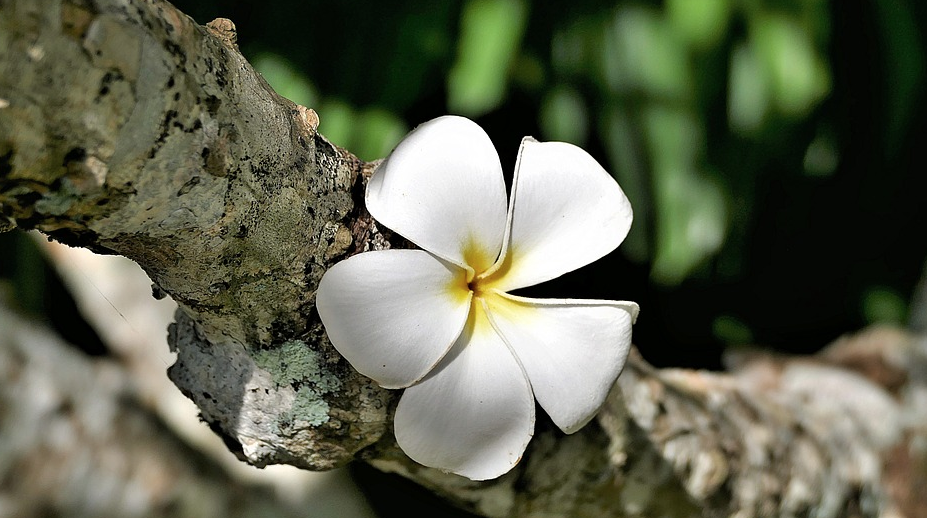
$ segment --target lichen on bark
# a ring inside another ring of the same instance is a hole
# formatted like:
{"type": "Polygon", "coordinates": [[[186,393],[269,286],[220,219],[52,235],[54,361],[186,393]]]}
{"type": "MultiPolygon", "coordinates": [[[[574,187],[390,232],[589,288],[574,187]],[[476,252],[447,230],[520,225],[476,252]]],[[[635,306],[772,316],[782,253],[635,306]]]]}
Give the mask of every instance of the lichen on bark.
{"type": "Polygon", "coordinates": [[[255,362],[258,367],[270,373],[277,387],[292,386],[297,391],[290,412],[282,415],[277,429],[296,427],[301,423],[307,423],[311,426],[319,426],[329,421],[330,407],[323,397],[341,389],[340,378],[321,363],[319,354],[304,342],[297,340],[290,340],[273,349],[257,351],[253,356],[255,362]]]}

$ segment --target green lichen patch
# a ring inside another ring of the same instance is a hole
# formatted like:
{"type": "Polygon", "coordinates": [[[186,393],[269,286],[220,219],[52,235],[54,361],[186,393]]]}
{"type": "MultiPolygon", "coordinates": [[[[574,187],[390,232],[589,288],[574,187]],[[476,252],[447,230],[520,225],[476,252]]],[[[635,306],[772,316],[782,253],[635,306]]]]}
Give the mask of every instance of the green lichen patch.
{"type": "Polygon", "coordinates": [[[341,382],[338,377],[324,367],[319,354],[302,341],[291,339],[273,350],[259,351],[254,356],[254,361],[262,369],[270,373],[277,386],[293,386],[296,391],[296,397],[290,410],[281,416],[278,427],[283,428],[290,428],[297,422],[305,422],[312,426],[318,426],[327,422],[329,418],[328,413],[330,408],[324,397],[341,388],[341,382]]]}
{"type": "Polygon", "coordinates": [[[326,423],[329,419],[328,413],[330,408],[327,402],[323,399],[319,393],[306,387],[301,387],[297,392],[296,398],[291,409],[287,414],[288,420],[294,421],[299,420],[304,421],[313,426],[318,426],[326,423]]]}

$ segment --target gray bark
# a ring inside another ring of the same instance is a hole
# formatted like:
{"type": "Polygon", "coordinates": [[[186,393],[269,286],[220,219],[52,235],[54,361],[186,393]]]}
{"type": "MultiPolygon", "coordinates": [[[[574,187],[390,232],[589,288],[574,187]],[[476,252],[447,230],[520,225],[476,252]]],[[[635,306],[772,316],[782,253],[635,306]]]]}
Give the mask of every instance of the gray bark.
{"type": "Polygon", "coordinates": [[[816,516],[926,516],[924,441],[927,437],[927,345],[923,339],[890,330],[874,330],[837,344],[815,358],[742,356],[726,374],[654,369],[634,354],[599,417],[579,433],[566,437],[542,417],[523,461],[509,475],[480,484],[414,464],[397,448],[391,434],[391,408],[397,396],[356,373],[329,344],[313,307],[314,291],[324,270],[349,254],[403,244],[373,222],[362,205],[363,184],[376,164],[365,164],[320,136],[317,114],[277,96],[236,50],[233,25],[225,19],[200,26],[165,2],[135,0],[0,0],[0,191],[0,212],[18,227],[38,229],[65,243],[132,258],[150,275],[157,292],[169,293],[181,306],[169,335],[179,359],[169,372],[175,384],[197,404],[205,417],[253,464],[286,463],[321,471],[357,459],[415,480],[457,504],[487,516],[816,516]]]}

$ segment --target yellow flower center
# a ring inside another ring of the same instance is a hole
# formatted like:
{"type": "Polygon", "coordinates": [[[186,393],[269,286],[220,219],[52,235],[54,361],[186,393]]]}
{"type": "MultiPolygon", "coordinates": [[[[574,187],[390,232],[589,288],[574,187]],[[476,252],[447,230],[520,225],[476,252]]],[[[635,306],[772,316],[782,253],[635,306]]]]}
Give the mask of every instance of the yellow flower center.
{"type": "Polygon", "coordinates": [[[506,305],[506,301],[494,287],[509,269],[512,255],[508,254],[502,264],[496,264],[497,259],[476,244],[474,240],[470,240],[464,250],[464,257],[467,267],[450,287],[454,297],[462,300],[472,296],[470,307],[470,323],[475,329],[492,330],[485,310],[506,305]]]}

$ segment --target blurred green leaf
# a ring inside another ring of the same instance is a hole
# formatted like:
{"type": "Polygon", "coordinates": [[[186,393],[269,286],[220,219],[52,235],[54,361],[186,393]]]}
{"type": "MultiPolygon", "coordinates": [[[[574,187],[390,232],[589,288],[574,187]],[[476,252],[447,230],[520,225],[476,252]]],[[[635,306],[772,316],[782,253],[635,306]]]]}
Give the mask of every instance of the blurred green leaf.
{"type": "Polygon", "coordinates": [[[766,68],[774,100],[779,111],[785,115],[794,117],[803,116],[821,99],[830,92],[830,80],[828,68],[818,55],[813,43],[813,39],[804,28],[792,18],[779,13],[758,13],[751,21],[751,37],[761,61],[766,68]]]}
{"type": "Polygon", "coordinates": [[[718,250],[724,241],[727,224],[727,204],[725,193],[720,184],[699,170],[697,162],[703,144],[697,120],[692,115],[676,109],[656,106],[645,111],[644,120],[653,175],[656,226],[655,247],[652,275],[654,281],[666,285],[677,285],[700,263],[718,250]]]}
{"type": "Polygon", "coordinates": [[[550,140],[557,140],[581,145],[586,141],[588,134],[589,117],[584,100],[576,90],[566,85],[561,85],[549,91],[542,101],[540,112],[540,124],[546,138],[550,140]]]}
{"type": "Polygon", "coordinates": [[[317,112],[320,120],[318,131],[336,145],[347,148],[351,143],[350,138],[355,116],[353,110],[347,103],[334,99],[328,99],[321,103],[317,112]]]}
{"type": "Polygon", "coordinates": [[[352,137],[352,151],[360,158],[367,161],[385,157],[409,130],[403,121],[393,113],[380,109],[369,109],[360,113],[355,120],[354,127],[356,132],[352,137]]]}
{"type": "Polygon", "coordinates": [[[320,120],[319,131],[335,144],[350,150],[354,154],[363,160],[372,160],[385,157],[407,132],[408,128],[402,119],[387,110],[376,108],[357,110],[339,100],[324,100],[319,109],[320,120]]]}
{"type": "Polygon", "coordinates": [[[703,151],[704,141],[700,121],[691,111],[684,108],[662,105],[652,105],[645,109],[642,123],[647,137],[647,148],[652,166],[656,169],[674,169],[681,170],[693,168],[699,156],[703,151]]]}
{"type": "Polygon", "coordinates": [[[641,91],[653,97],[672,99],[685,99],[690,97],[693,80],[686,50],[674,28],[656,10],[640,6],[621,8],[615,15],[611,29],[607,32],[601,55],[604,76],[611,89],[616,92],[641,91]]]}
{"type": "Polygon", "coordinates": [[[769,80],[766,68],[762,67],[751,44],[747,43],[735,46],[731,53],[728,86],[728,118],[731,129],[739,134],[753,134],[760,130],[766,117],[770,103],[769,80]]]}
{"type": "Polygon", "coordinates": [[[257,55],[252,61],[254,67],[274,89],[278,94],[300,105],[307,107],[315,107],[317,102],[317,95],[312,83],[299,72],[293,65],[283,58],[273,53],[264,52],[257,55]]]}
{"type": "Polygon", "coordinates": [[[654,171],[655,195],[657,208],[656,251],[653,263],[652,276],[655,282],[666,285],[676,285],[683,281],[700,263],[718,250],[725,238],[727,213],[725,196],[719,185],[691,170],[658,169],[654,171]]]}
{"type": "Polygon", "coordinates": [[[448,107],[453,112],[476,117],[497,107],[503,100],[510,68],[518,51],[527,17],[527,6],[524,0],[470,0],[464,7],[461,20],[461,33],[459,38],[457,59],[448,76],[448,107]]]}
{"type": "Polygon", "coordinates": [[[725,36],[728,22],[731,15],[731,0],[667,0],[665,6],[667,16],[676,31],[696,49],[705,50],[712,48],[725,36]]]}

